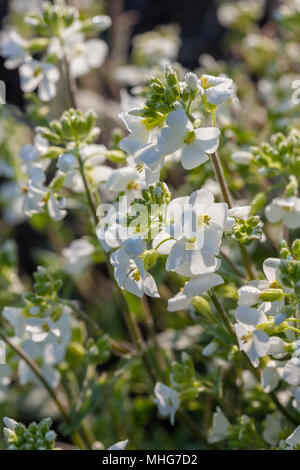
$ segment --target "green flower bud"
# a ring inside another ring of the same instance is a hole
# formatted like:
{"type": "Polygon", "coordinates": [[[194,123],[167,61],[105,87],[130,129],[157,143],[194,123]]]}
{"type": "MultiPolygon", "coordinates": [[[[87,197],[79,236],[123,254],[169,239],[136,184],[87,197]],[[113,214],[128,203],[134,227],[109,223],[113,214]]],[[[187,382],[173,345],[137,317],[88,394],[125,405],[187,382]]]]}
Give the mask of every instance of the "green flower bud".
{"type": "Polygon", "coordinates": [[[265,193],[264,192],[260,192],[254,197],[250,210],[249,215],[252,216],[256,215],[265,205],[267,201],[267,198],[265,193]]]}
{"type": "Polygon", "coordinates": [[[70,367],[75,367],[81,364],[83,361],[85,357],[86,353],[85,349],[80,343],[73,341],[71,341],[68,346],[66,352],[66,358],[67,362],[72,366],[70,367]]]}
{"type": "Polygon", "coordinates": [[[171,88],[174,85],[178,85],[178,79],[176,71],[169,65],[166,65],[165,70],[165,75],[167,83],[171,88]]]}
{"type": "Polygon", "coordinates": [[[196,296],[192,298],[192,305],[193,305],[197,312],[205,316],[209,315],[211,312],[211,308],[209,302],[201,296],[196,296]]]}
{"type": "Polygon", "coordinates": [[[259,296],[260,300],[268,302],[278,301],[283,299],[284,295],[282,290],[280,289],[267,289],[263,291],[262,291],[259,296]]]}
{"type": "Polygon", "coordinates": [[[145,270],[148,271],[156,262],[158,255],[157,251],[153,249],[149,249],[151,250],[147,250],[142,254],[141,258],[143,259],[145,270]]]}
{"type": "Polygon", "coordinates": [[[298,183],[297,178],[293,175],[292,175],[289,177],[290,181],[286,187],[285,192],[285,196],[288,197],[296,196],[298,193],[298,183]]]}
{"type": "Polygon", "coordinates": [[[296,260],[300,261],[300,239],[295,239],[292,245],[292,247],[293,255],[296,260]]]}
{"type": "Polygon", "coordinates": [[[39,38],[35,38],[29,41],[28,48],[29,49],[31,53],[36,53],[42,51],[48,47],[49,43],[49,39],[41,37],[39,38]]]}
{"type": "Polygon", "coordinates": [[[126,158],[126,157],[125,153],[121,150],[108,150],[105,154],[106,159],[107,159],[110,161],[118,163],[121,163],[125,162],[126,158]]]}
{"type": "Polygon", "coordinates": [[[62,188],[64,184],[65,180],[65,174],[61,174],[53,179],[50,185],[50,189],[55,193],[58,193],[62,188]]]}

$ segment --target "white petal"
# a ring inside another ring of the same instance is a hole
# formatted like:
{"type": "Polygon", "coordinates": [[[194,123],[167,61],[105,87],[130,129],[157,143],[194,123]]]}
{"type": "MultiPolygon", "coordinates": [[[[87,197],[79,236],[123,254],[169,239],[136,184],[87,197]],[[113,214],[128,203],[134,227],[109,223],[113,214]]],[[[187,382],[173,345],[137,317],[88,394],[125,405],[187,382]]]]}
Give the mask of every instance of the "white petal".
{"type": "Polygon", "coordinates": [[[219,141],[220,131],[218,128],[214,127],[203,127],[195,130],[196,138],[197,141],[201,147],[203,151],[210,154],[216,152],[217,149],[219,145],[219,141]]]}
{"type": "Polygon", "coordinates": [[[145,294],[151,297],[157,298],[160,297],[160,296],[157,289],[156,283],[152,275],[148,273],[147,272],[144,281],[144,286],[143,286],[145,294]]]}
{"type": "Polygon", "coordinates": [[[126,446],[127,446],[129,441],[127,440],[122,441],[118,442],[107,449],[108,450],[125,450],[126,446]]]}
{"type": "Polygon", "coordinates": [[[98,39],[92,39],[88,41],[87,41],[85,45],[86,47],[86,54],[88,62],[91,68],[97,68],[101,66],[104,62],[108,52],[108,48],[107,44],[103,41],[98,39]]]}
{"type": "Polygon", "coordinates": [[[224,281],[220,275],[213,273],[208,273],[210,274],[205,274],[198,277],[193,278],[185,284],[184,293],[189,297],[193,297],[201,294],[211,288],[224,283],[224,281]]]}
{"type": "Polygon", "coordinates": [[[192,300],[181,292],[180,292],[168,300],[168,306],[167,311],[172,312],[186,309],[190,304],[192,300]]]}
{"type": "Polygon", "coordinates": [[[285,365],[282,377],[288,384],[293,385],[300,385],[300,359],[298,358],[292,358],[285,365]]]}
{"type": "Polygon", "coordinates": [[[158,137],[157,143],[157,147],[158,151],[162,156],[169,155],[173,153],[182,147],[184,143],[184,137],[186,133],[186,129],[180,129],[169,127],[164,127],[161,131],[158,137]]]}
{"type": "Polygon", "coordinates": [[[233,92],[234,91],[226,86],[219,85],[214,87],[208,88],[205,92],[206,98],[208,102],[214,105],[219,105],[224,103],[232,96],[233,92]]]}
{"type": "Polygon", "coordinates": [[[178,129],[186,128],[188,125],[189,121],[188,117],[183,109],[179,109],[179,110],[172,111],[168,116],[166,120],[166,125],[178,129]]]}
{"type": "Polygon", "coordinates": [[[260,293],[259,289],[256,288],[252,286],[244,286],[239,289],[238,290],[238,299],[239,305],[250,306],[257,304],[259,301],[259,297],[260,293]]]}
{"type": "Polygon", "coordinates": [[[202,146],[196,139],[192,144],[188,145],[184,145],[181,159],[182,165],[185,169],[190,170],[195,168],[204,163],[208,160],[208,157],[204,151],[203,152],[202,146]]]}
{"type": "Polygon", "coordinates": [[[273,223],[277,223],[283,218],[284,214],[284,210],[278,205],[274,203],[272,203],[266,207],[265,210],[265,214],[269,222],[273,223]]]}
{"type": "Polygon", "coordinates": [[[58,221],[62,220],[65,217],[67,213],[65,210],[60,209],[59,202],[55,197],[51,191],[47,206],[49,214],[49,215],[53,220],[58,221]]]}
{"type": "Polygon", "coordinates": [[[264,261],[263,266],[263,270],[266,277],[270,283],[274,282],[279,280],[279,277],[281,260],[276,258],[269,258],[264,261]]]}
{"type": "Polygon", "coordinates": [[[266,319],[266,317],[262,313],[255,309],[244,305],[242,305],[237,308],[235,315],[236,320],[247,325],[255,326],[259,323],[260,323],[262,319],[266,319]]]}

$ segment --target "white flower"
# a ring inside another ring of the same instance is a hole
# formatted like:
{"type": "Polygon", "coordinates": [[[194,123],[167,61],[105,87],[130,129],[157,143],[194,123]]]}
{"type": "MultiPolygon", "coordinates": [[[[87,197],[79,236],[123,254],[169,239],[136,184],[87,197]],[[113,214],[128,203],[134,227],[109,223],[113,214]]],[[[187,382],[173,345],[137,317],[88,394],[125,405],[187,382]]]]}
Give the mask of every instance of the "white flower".
{"type": "Polygon", "coordinates": [[[227,213],[228,215],[225,225],[224,230],[226,232],[231,233],[235,224],[235,218],[247,219],[249,215],[250,207],[251,206],[236,206],[235,208],[229,209],[227,213]]]}
{"type": "Polygon", "coordinates": [[[129,239],[124,242],[123,246],[113,252],[110,258],[112,266],[114,267],[114,275],[119,287],[124,289],[139,297],[142,297],[144,293],[152,297],[159,297],[156,284],[153,277],[149,273],[145,271],[143,262],[140,256],[146,249],[146,245],[145,241],[138,237],[129,239]]]}
{"type": "Polygon", "coordinates": [[[288,446],[285,450],[299,450],[300,446],[300,426],[298,426],[289,436],[285,441],[288,446]]]}
{"type": "Polygon", "coordinates": [[[67,49],[67,53],[70,64],[70,72],[72,77],[75,78],[87,74],[91,69],[95,69],[100,67],[104,62],[106,58],[108,51],[108,46],[103,40],[99,39],[92,39],[84,42],[84,36],[80,34],[73,36],[74,43],[70,46],[70,40],[67,49]]]}
{"type": "MultiPolygon", "coordinates": [[[[264,261],[263,265],[263,269],[266,279],[267,280],[251,281],[250,280],[249,284],[238,289],[239,305],[253,306],[261,302],[260,300],[260,296],[263,291],[270,288],[279,286],[280,274],[280,267],[282,260],[275,258],[269,258],[264,261]]],[[[268,302],[264,302],[261,304],[268,315],[277,315],[280,311],[284,304],[284,300],[280,300],[278,301],[268,302]]]]}
{"type": "Polygon", "coordinates": [[[262,309],[258,310],[245,306],[239,306],[235,314],[236,320],[239,322],[234,325],[236,334],[238,339],[240,350],[245,352],[248,356],[254,367],[259,367],[259,358],[264,356],[268,353],[269,347],[269,336],[263,331],[256,328],[259,324],[267,322],[267,318],[262,309]]]}
{"type": "Polygon", "coordinates": [[[14,431],[16,426],[18,423],[14,420],[10,418],[6,417],[4,417],[3,420],[3,422],[6,427],[7,428],[11,430],[12,431],[14,431]]]}
{"type": "Polygon", "coordinates": [[[49,198],[47,202],[47,207],[49,215],[54,221],[59,221],[63,219],[66,215],[67,213],[65,209],[64,211],[65,205],[65,199],[62,199],[58,200],[55,196],[51,190],[49,198]]]}
{"type": "Polygon", "coordinates": [[[160,382],[157,382],[154,389],[155,397],[155,402],[158,408],[159,413],[163,416],[170,416],[170,421],[171,425],[174,425],[175,419],[175,415],[180,405],[180,398],[179,393],[175,390],[167,386],[160,382]]]}
{"type": "Polygon", "coordinates": [[[4,64],[7,69],[15,69],[25,62],[27,51],[26,53],[27,42],[21,37],[19,35],[16,31],[10,31],[4,35],[1,41],[1,48],[0,46],[1,53],[6,59],[4,64]]]}
{"type": "Polygon", "coordinates": [[[48,159],[40,159],[47,151],[49,145],[47,140],[41,137],[40,134],[35,135],[33,144],[27,144],[22,147],[20,153],[20,157],[23,162],[22,168],[30,178],[32,172],[34,168],[38,167],[44,170],[47,168],[49,161],[48,159]]]}
{"type": "Polygon", "coordinates": [[[269,349],[268,354],[272,356],[277,359],[281,359],[287,355],[286,344],[281,338],[276,336],[273,336],[269,338],[269,349]]]}
{"type": "Polygon", "coordinates": [[[21,88],[25,93],[29,93],[33,91],[38,87],[38,95],[41,101],[50,101],[56,94],[56,85],[60,75],[58,68],[50,63],[45,63],[32,59],[21,65],[20,70],[21,88]]]}
{"type": "Polygon", "coordinates": [[[76,164],[76,159],[74,155],[70,153],[64,153],[58,156],[57,165],[58,169],[64,173],[68,173],[69,171],[73,170],[76,164]]]}
{"type": "Polygon", "coordinates": [[[233,81],[226,77],[220,77],[222,76],[217,77],[209,75],[203,74],[200,80],[200,84],[203,90],[203,94],[205,97],[208,103],[215,105],[220,105],[224,103],[232,96],[234,92],[233,85],[233,81]]]}
{"type": "Polygon", "coordinates": [[[185,283],[184,289],[183,289],[173,297],[168,300],[168,311],[172,312],[180,310],[185,309],[190,306],[193,297],[201,294],[205,292],[209,289],[218,285],[222,284],[224,281],[220,275],[213,273],[208,273],[191,279],[191,280],[185,283]]]}
{"type": "Polygon", "coordinates": [[[2,314],[3,316],[14,328],[15,335],[20,339],[23,335],[25,331],[26,325],[26,318],[23,312],[23,308],[10,307],[8,306],[3,308],[2,314]]]}
{"type": "Polygon", "coordinates": [[[261,383],[263,390],[267,393],[269,393],[275,389],[279,383],[279,382],[281,378],[280,372],[281,374],[282,369],[281,365],[279,361],[269,361],[266,366],[262,369],[261,374],[261,383]]]}
{"type": "Polygon", "coordinates": [[[185,284],[184,291],[185,295],[189,297],[193,297],[201,294],[212,288],[224,283],[223,279],[220,275],[213,273],[208,273],[203,275],[195,277],[190,280],[185,284]]]}
{"type": "Polygon", "coordinates": [[[123,138],[120,143],[120,148],[128,154],[132,155],[141,147],[149,142],[150,132],[144,124],[142,117],[132,114],[133,109],[131,112],[124,112],[119,115],[123,121],[127,129],[130,133],[128,137],[123,138]]]}
{"type": "Polygon", "coordinates": [[[25,217],[22,209],[24,194],[20,186],[16,182],[12,181],[7,181],[1,184],[0,189],[0,201],[2,208],[2,216],[4,221],[10,225],[15,225],[22,222],[25,217]]]}
{"type": "Polygon", "coordinates": [[[191,169],[195,168],[208,160],[207,154],[212,154],[218,149],[220,131],[215,127],[198,128],[194,129],[183,109],[178,109],[170,113],[166,120],[166,127],[162,129],[158,137],[157,143],[158,155],[162,156],[169,155],[182,148],[181,158],[182,164],[185,169],[191,169]]]}
{"type": "Polygon", "coordinates": [[[129,167],[124,167],[113,170],[106,183],[106,188],[116,193],[126,192],[126,195],[133,199],[140,196],[142,190],[145,186],[145,182],[140,178],[139,174],[135,168],[128,166],[129,167]]]}
{"type": "Polygon", "coordinates": [[[144,177],[146,181],[147,186],[155,183],[159,179],[160,175],[160,171],[163,165],[164,161],[164,156],[160,154],[156,144],[150,143],[142,146],[138,148],[138,149],[134,154],[134,162],[136,166],[142,164],[144,168],[145,173],[144,177]]]}
{"type": "MultiPolygon", "coordinates": [[[[6,307],[3,311],[4,316],[14,328],[15,337],[20,340],[22,349],[34,360],[38,360],[43,375],[47,380],[51,386],[56,387],[59,381],[59,373],[54,366],[62,361],[64,357],[66,349],[71,339],[71,316],[70,309],[65,307],[61,316],[56,322],[52,321],[50,317],[41,318],[33,317],[28,317],[24,312],[22,308],[18,309],[10,307],[6,307]]],[[[39,381],[36,376],[28,366],[25,361],[21,360],[19,364],[18,372],[21,384],[25,384],[33,382],[40,386],[42,385],[39,381]]],[[[31,315],[37,313],[31,310],[31,315]]]]}
{"type": "Polygon", "coordinates": [[[293,385],[300,385],[300,358],[296,357],[293,357],[286,363],[283,372],[282,377],[288,384],[293,385]]]}
{"type": "Polygon", "coordinates": [[[108,450],[125,450],[125,449],[127,446],[129,441],[127,440],[123,440],[125,441],[121,441],[116,443],[107,449],[108,450]]]}
{"type": "Polygon", "coordinates": [[[68,248],[63,249],[62,253],[65,259],[65,263],[64,267],[66,272],[72,276],[79,277],[86,268],[88,267],[92,260],[92,255],[94,251],[94,246],[86,239],[85,238],[74,240],[68,248]]]}
{"type": "Polygon", "coordinates": [[[209,435],[208,438],[208,443],[212,444],[226,439],[228,435],[228,431],[230,424],[228,420],[222,411],[220,407],[217,407],[215,412],[213,416],[213,423],[212,430],[209,435]]]}
{"type": "Polygon", "coordinates": [[[192,298],[185,295],[185,294],[182,288],[173,298],[168,299],[168,306],[167,311],[172,312],[186,309],[187,308],[191,305],[191,302],[192,298]]]}
{"type": "Polygon", "coordinates": [[[55,196],[53,192],[48,190],[43,184],[46,180],[45,172],[39,167],[34,167],[31,172],[31,176],[26,187],[26,191],[22,207],[25,214],[30,217],[35,214],[43,212],[45,207],[47,207],[49,215],[53,220],[58,221],[63,219],[66,215],[64,208],[65,203],[64,199],[58,200],[55,196]]]}
{"type": "Polygon", "coordinates": [[[274,414],[268,414],[265,420],[265,428],[263,432],[263,437],[266,442],[272,446],[273,446],[277,445],[279,441],[279,437],[282,430],[282,420],[280,415],[278,414],[272,413],[274,414]]]}
{"type": "Polygon", "coordinates": [[[44,199],[47,193],[47,188],[42,184],[46,182],[46,177],[44,172],[40,167],[36,167],[32,169],[31,176],[26,187],[26,191],[25,196],[23,202],[23,210],[26,216],[31,216],[34,214],[43,212],[44,203],[44,199]]]}
{"type": "Polygon", "coordinates": [[[257,288],[253,286],[249,285],[242,287],[238,289],[238,301],[239,305],[242,305],[251,306],[256,304],[259,303],[260,297],[260,290],[257,288]]]}
{"type": "Polygon", "coordinates": [[[272,200],[271,204],[268,205],[265,210],[265,214],[268,220],[272,223],[277,223],[281,221],[290,229],[295,229],[300,227],[300,198],[294,197],[288,198],[276,198],[272,200]]]}
{"type": "Polygon", "coordinates": [[[233,161],[240,165],[248,165],[250,162],[252,158],[252,156],[251,152],[247,151],[240,150],[233,152],[233,154],[231,156],[233,161]]]}
{"type": "Polygon", "coordinates": [[[174,271],[186,277],[192,277],[213,272],[217,269],[221,262],[214,256],[218,254],[225,222],[227,217],[227,205],[223,203],[214,203],[214,198],[212,193],[207,190],[194,191],[190,197],[188,203],[188,210],[183,211],[180,218],[169,230],[169,231],[177,241],[172,246],[167,260],[166,267],[167,271],[174,271]]]}
{"type": "Polygon", "coordinates": [[[204,349],[202,351],[202,355],[206,357],[208,357],[214,354],[216,350],[217,350],[219,345],[218,344],[216,341],[212,341],[207,345],[206,345],[204,349]]]}
{"type": "Polygon", "coordinates": [[[190,72],[188,72],[187,74],[186,72],[185,79],[186,84],[190,89],[190,90],[194,91],[198,88],[199,82],[198,78],[194,73],[190,72]]]}

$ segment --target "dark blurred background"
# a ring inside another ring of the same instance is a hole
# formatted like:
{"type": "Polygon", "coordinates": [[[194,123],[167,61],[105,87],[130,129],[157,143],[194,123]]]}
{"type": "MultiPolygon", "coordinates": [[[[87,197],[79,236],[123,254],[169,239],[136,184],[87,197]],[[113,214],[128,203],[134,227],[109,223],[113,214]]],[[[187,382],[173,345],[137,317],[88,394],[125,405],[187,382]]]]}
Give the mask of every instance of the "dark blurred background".
{"type": "MultiPolygon", "coordinates": [[[[108,13],[114,20],[124,11],[133,13],[134,24],[131,32],[132,36],[151,30],[158,25],[174,23],[180,26],[182,44],[179,53],[179,62],[184,66],[191,69],[197,66],[199,56],[203,53],[211,54],[217,59],[226,57],[226,52],[222,46],[222,42],[226,29],[220,25],[217,16],[217,0],[107,0],[108,13]]],[[[7,101],[23,108],[23,99],[18,80],[18,74],[17,70],[9,71],[3,67],[3,59],[0,57],[0,79],[4,80],[7,85],[7,101]]],[[[0,27],[2,27],[3,20],[8,11],[10,0],[0,0],[0,27]]],[[[276,0],[267,0],[264,18],[260,21],[265,22],[269,19],[273,5],[276,0]]]]}

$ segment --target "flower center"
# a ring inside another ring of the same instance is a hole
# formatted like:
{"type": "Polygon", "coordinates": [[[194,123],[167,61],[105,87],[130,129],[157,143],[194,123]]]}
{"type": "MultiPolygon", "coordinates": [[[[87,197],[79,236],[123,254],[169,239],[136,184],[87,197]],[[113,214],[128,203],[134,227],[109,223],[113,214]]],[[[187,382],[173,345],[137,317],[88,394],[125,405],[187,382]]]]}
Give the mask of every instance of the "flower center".
{"type": "Polygon", "coordinates": [[[241,340],[243,343],[244,344],[248,343],[251,339],[253,335],[252,332],[249,332],[249,333],[241,337],[241,340]]]}
{"type": "Polygon", "coordinates": [[[139,187],[139,183],[136,181],[131,181],[127,186],[127,188],[125,189],[130,190],[137,190],[139,187]]]}
{"type": "Polygon", "coordinates": [[[39,76],[42,72],[42,70],[40,66],[36,67],[34,70],[34,75],[33,73],[34,77],[35,77],[39,76]]]}
{"type": "Polygon", "coordinates": [[[142,278],[141,277],[139,270],[138,269],[134,271],[133,271],[131,275],[131,278],[135,281],[137,282],[138,281],[142,278]]]}
{"type": "Polygon", "coordinates": [[[279,288],[281,288],[281,286],[276,280],[274,281],[270,284],[270,288],[274,289],[279,288]]]}
{"type": "Polygon", "coordinates": [[[83,44],[80,43],[76,45],[74,49],[75,56],[76,55],[80,55],[84,53],[84,48],[83,44]]]}
{"type": "Polygon", "coordinates": [[[201,84],[203,89],[206,89],[210,87],[208,83],[208,81],[207,77],[202,76],[201,79],[201,84]]]}
{"type": "Polygon", "coordinates": [[[198,218],[198,226],[200,227],[205,225],[209,225],[209,223],[211,219],[211,217],[206,214],[201,214],[198,218]]]}
{"type": "Polygon", "coordinates": [[[140,173],[144,170],[142,169],[144,169],[142,164],[137,164],[136,167],[137,172],[140,173]]]}
{"type": "Polygon", "coordinates": [[[196,136],[195,137],[195,133],[194,131],[190,131],[185,135],[184,139],[184,143],[188,145],[189,145],[194,141],[196,136]]]}
{"type": "Polygon", "coordinates": [[[190,238],[192,239],[188,239],[186,240],[185,249],[188,250],[194,250],[196,245],[195,246],[196,238],[190,238]]]}

